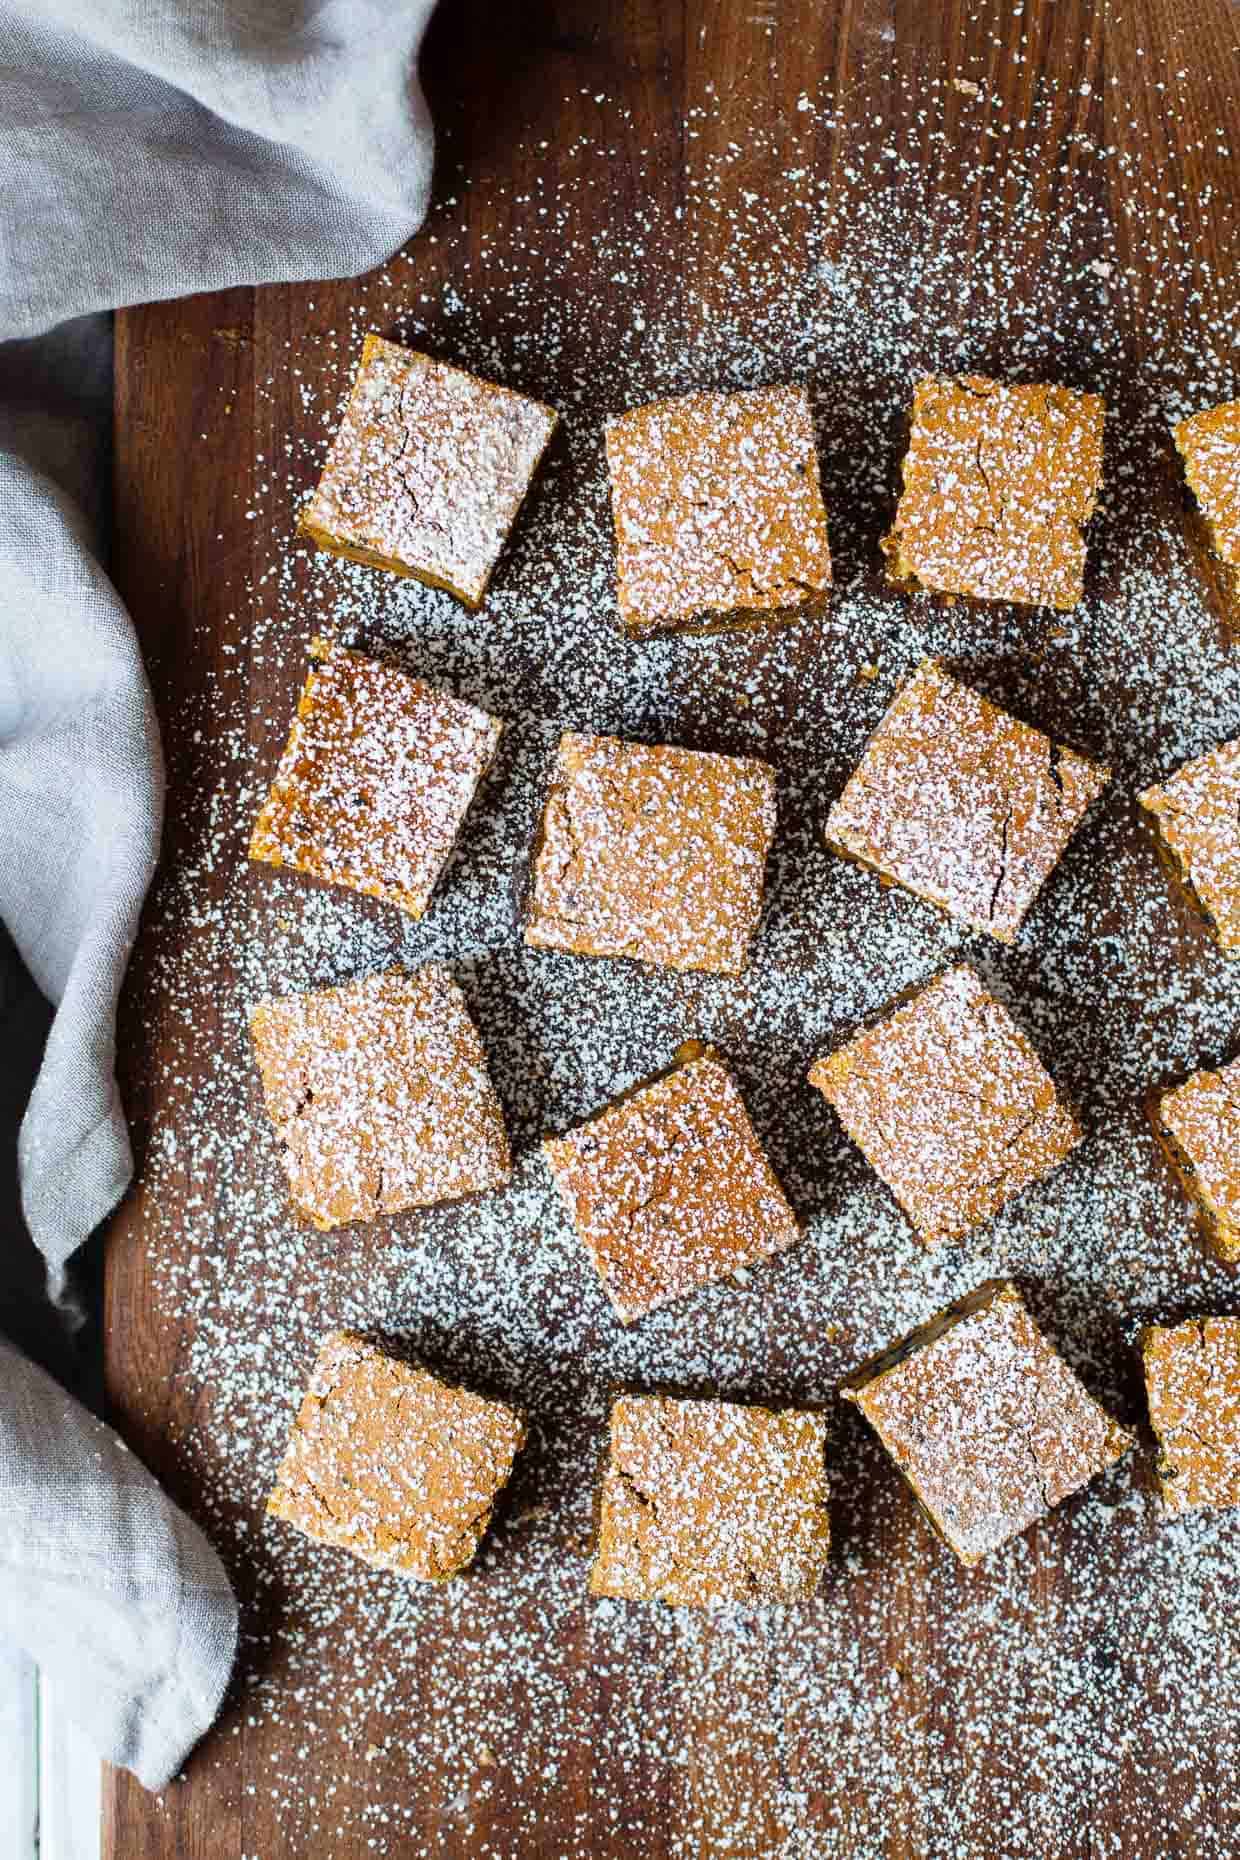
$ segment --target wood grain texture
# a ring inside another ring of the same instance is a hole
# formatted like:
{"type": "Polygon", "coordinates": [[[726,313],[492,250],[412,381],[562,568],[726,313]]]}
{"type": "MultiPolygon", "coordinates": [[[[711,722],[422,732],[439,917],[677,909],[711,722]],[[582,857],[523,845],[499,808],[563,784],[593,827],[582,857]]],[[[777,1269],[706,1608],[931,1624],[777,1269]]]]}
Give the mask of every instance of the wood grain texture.
{"type": "MultiPolygon", "coordinates": [[[[995,288],[997,244],[1013,316],[1035,301],[1055,349],[1021,348],[1021,370],[1089,373],[1098,317],[1113,317],[1132,360],[1175,382],[1181,351],[1150,353],[1169,321],[1184,330],[1183,357],[1199,356],[1234,303],[1237,13],[1225,0],[1027,0],[1023,7],[897,0],[586,1],[518,7],[463,0],[435,21],[423,69],[441,139],[437,199],[405,289],[441,289],[443,194],[460,168],[474,179],[464,210],[470,263],[482,271],[517,237],[539,179],[553,183],[576,136],[598,129],[597,96],[609,97],[612,151],[599,217],[681,211],[684,239],[647,252],[626,283],[608,285],[581,252],[523,270],[524,287],[581,323],[538,381],[497,332],[493,373],[555,400],[558,372],[597,371],[599,408],[610,410],[606,324],[590,317],[600,295],[681,325],[686,361],[734,300],[732,225],[699,196],[735,134],[725,111],[685,130],[685,111],[706,93],[745,101],[771,132],[735,162],[735,196],[772,190],[807,151],[796,105],[826,80],[836,117],[814,132],[811,161],[831,211],[814,216],[792,201],[768,265],[746,281],[746,310],[756,316],[839,255],[852,219],[875,212],[872,151],[887,130],[900,141],[892,182],[893,248],[910,201],[959,248],[962,222],[990,255],[973,274],[968,235],[954,294],[932,272],[909,288],[910,314],[932,331],[936,359],[969,337],[979,295],[995,288]],[[1048,232],[1070,218],[1081,239],[1105,222],[1136,284],[1104,303],[1093,280],[1048,255],[1048,232]],[[1004,144],[998,176],[980,174],[966,88],[919,120],[907,100],[955,72],[990,98],[1004,144]],[[1105,164],[1075,157],[1084,138],[1115,151],[1105,164]],[[1033,187],[1005,192],[1003,166],[1033,175],[1033,187]],[[1191,282],[1178,258],[1189,241],[1204,261],[1191,282]],[[1170,170],[1187,205],[1165,213],[1170,170]]],[[[734,1708],[758,1727],[740,1757],[723,1737],[710,1643],[687,1640],[673,1668],[633,1630],[627,1692],[592,1669],[585,1625],[566,1627],[554,1655],[568,1710],[602,1728],[615,1713],[683,1716],[688,1761],[669,1766],[654,1749],[612,1774],[585,1742],[540,1802],[540,1834],[518,1831],[519,1781],[503,1773],[469,1829],[448,1813],[447,1782],[422,1780],[417,1823],[392,1852],[759,1860],[759,1856],[995,1856],[991,1831],[1027,1793],[1031,1849],[1050,1857],[1223,1856],[1240,1842],[1220,1779],[1236,1758],[1234,1729],[1224,1729],[1189,1780],[1173,1754],[1134,1747],[1065,1831],[1037,1777],[1037,1735],[1058,1705],[1038,1658],[1071,1601],[1072,1569],[1039,1537],[1015,1624],[1028,1651],[1028,1739],[1000,1749],[954,1703],[988,1648],[943,1651],[954,1580],[910,1505],[892,1504],[875,1453],[850,1439],[852,1481],[835,1528],[840,1559],[865,1545],[865,1576],[833,1579],[828,1594],[880,1671],[898,1675],[877,1769],[861,1751],[848,1773],[825,1774],[783,1681],[788,1628],[757,1620],[734,1708]],[[873,1775],[885,1789],[885,1835],[874,1838],[873,1775]],[[799,1802],[799,1830],[780,1822],[779,1799],[799,1802]],[[624,1799],[642,1804],[641,1839],[628,1828],[624,1799]],[[967,1816],[952,1806],[967,1775],[967,1816]]],[[[196,865],[237,746],[203,708],[212,681],[244,694],[254,768],[272,765],[272,719],[289,715],[295,687],[272,657],[250,652],[268,526],[289,525],[290,509],[266,471],[290,433],[309,435],[337,385],[332,332],[347,329],[361,287],[349,282],[223,294],[127,312],[117,320],[115,573],[143,638],[171,770],[164,872],[196,865]],[[305,380],[288,377],[287,354],[304,350],[305,380]]],[[[367,1833],[297,1835],[268,1784],[297,1742],[289,1717],[255,1724],[238,1696],[179,1782],[155,1801],[119,1772],[105,1781],[104,1850],[109,1860],[368,1860],[367,1833]]],[[[159,1296],[147,1243],[150,1211],[142,1176],[110,1234],[106,1317],[109,1399],[124,1436],[192,1511],[199,1507],[221,1417],[209,1379],[191,1373],[187,1322],[159,1296]]],[[[204,973],[192,1002],[160,991],[160,960],[168,939],[188,934],[157,901],[148,917],[124,1008],[122,1072],[140,1160],[153,1125],[202,1115],[195,1100],[236,974],[204,973]]],[[[836,466],[831,516],[838,585],[876,575],[875,546],[884,487],[836,466]]],[[[840,361],[823,356],[815,391],[838,408],[831,437],[841,459],[866,457],[876,442],[840,361]]],[[[1070,665],[1053,675],[1047,716],[1068,712],[1083,750],[1105,702],[1070,665]]],[[[224,1259],[233,1244],[217,1183],[196,1174],[181,1190],[224,1259]]],[[[254,1636],[277,1630],[289,1597],[258,1594],[246,1560],[232,1566],[254,1636]]],[[[419,1648],[403,1710],[434,1714],[435,1650],[419,1648]]],[[[335,1782],[349,1799],[381,1780],[358,1750],[341,1748],[335,1782]]],[[[364,1243],[345,1260],[324,1255],[324,1312],[347,1271],[383,1271],[364,1243]]],[[[513,704],[538,701],[545,670],[518,650],[509,669],[513,704]]],[[[819,756],[827,786],[848,772],[824,701],[819,756]]],[[[224,831],[202,903],[245,853],[240,832],[224,831]]],[[[788,688],[812,682],[817,643],[809,632],[791,648],[788,688]]],[[[671,658],[667,705],[692,709],[692,659],[671,658]]],[[[1178,495],[1171,470],[1151,475],[1151,496],[1170,512],[1178,495]]],[[[1012,361],[999,338],[973,362],[1004,374],[1012,361]]],[[[305,638],[328,619],[305,581],[305,638]]],[[[1106,1659],[1106,1623],[1081,1663],[1106,1659]]],[[[712,748],[717,721],[703,715],[695,740],[712,748]]],[[[255,918],[272,908],[255,881],[255,918]]]]}

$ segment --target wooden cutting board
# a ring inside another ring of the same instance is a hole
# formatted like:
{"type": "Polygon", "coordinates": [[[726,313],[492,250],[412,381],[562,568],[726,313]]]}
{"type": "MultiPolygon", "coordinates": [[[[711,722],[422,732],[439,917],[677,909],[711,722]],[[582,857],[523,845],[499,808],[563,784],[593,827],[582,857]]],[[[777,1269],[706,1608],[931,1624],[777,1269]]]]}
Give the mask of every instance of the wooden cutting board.
{"type": "Polygon", "coordinates": [[[124,1003],[120,1065],[141,1167],[109,1240],[107,1386],[117,1426],[218,1542],[244,1604],[239,1672],[219,1725],[159,1800],[118,1772],[105,1782],[105,1850],[112,1860],[370,1860],[370,1855],[672,1857],[1219,1856],[1240,1847],[1238,1525],[1226,1518],[1167,1528],[1141,1493],[1136,1457],[974,1573],[950,1561],[834,1385],[859,1358],[993,1271],[1012,1271],[1089,1386],[1131,1422],[1143,1415],[1131,1335],[1149,1317],[1239,1308],[1232,1278],[1195,1250],[1186,1211],[1143,1130],[1141,1090],[1240,1046],[1240,979],[1167,894],[1131,800],[1138,786],[1240,729],[1240,654],[1222,645],[1217,589],[1187,551],[1168,418],[1235,393],[1238,16],[1226,0],[1051,0],[935,7],[916,0],[632,0],[513,8],[458,0],[433,25],[424,71],[441,140],[433,213],[405,255],[369,280],[221,293],[117,318],[115,573],[143,638],[171,772],[164,858],[124,1003]],[[509,1201],[318,1237],[290,1224],[245,1047],[244,1008],[264,987],[308,986],[429,954],[455,963],[486,1037],[522,1164],[509,1201]],[[511,905],[549,743],[565,724],[768,755],[781,772],[781,828],[754,975],[736,986],[523,952],[511,905]],[[830,619],[785,633],[631,647],[616,633],[598,435],[603,415],[678,387],[808,379],[818,414],[838,590],[830,619]],[[807,1609],[700,1619],[585,1600],[590,1469],[612,1381],[829,1404],[836,1549],[820,1599],[807,1609]],[[1117,771],[1012,952],[986,948],[825,853],[821,820],[899,678],[926,649],[945,653],[985,690],[1117,771]],[[961,955],[982,965],[1082,1108],[1090,1139],[1066,1169],[969,1246],[928,1262],[803,1078],[809,1059],[904,987],[961,955]],[[534,1418],[533,1444],[475,1573],[448,1592],[415,1590],[298,1543],[261,1506],[318,1334],[341,1318],[397,1334],[437,1365],[522,1398],[534,1418]],[[245,865],[247,826],[282,742],[315,633],[342,630],[512,719],[507,748],[426,924],[245,865]],[[564,409],[566,432],[531,500],[485,616],[306,553],[291,536],[367,326],[528,389],[564,409]],[[1093,533],[1088,604],[1071,618],[913,604],[881,586],[876,545],[898,476],[902,411],[914,375],[932,367],[1064,380],[1108,395],[1108,493],[1093,533]],[[808,1236],[786,1261],[619,1334],[557,1210],[535,1147],[704,1032],[727,1049],[808,1236]]]}

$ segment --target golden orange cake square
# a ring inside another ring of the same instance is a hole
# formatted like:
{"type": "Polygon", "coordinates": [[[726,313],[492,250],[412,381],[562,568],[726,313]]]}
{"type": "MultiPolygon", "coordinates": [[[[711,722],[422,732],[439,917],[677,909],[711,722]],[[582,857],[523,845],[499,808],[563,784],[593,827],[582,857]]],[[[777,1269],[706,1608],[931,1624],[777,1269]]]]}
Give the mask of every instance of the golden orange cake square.
{"type": "Polygon", "coordinates": [[[834,850],[901,886],[959,922],[1010,944],[1089,806],[1110,780],[1108,770],[1061,746],[1038,729],[1022,723],[927,658],[900,689],[866,746],[861,761],[827,816],[826,839],[834,850]]]}
{"type": "Polygon", "coordinates": [[[1155,1478],[1165,1506],[1172,1515],[1199,1508],[1227,1508],[1240,1504],[1240,1319],[1233,1317],[1200,1317],[1169,1327],[1151,1326],[1142,1333],[1140,1344],[1151,1426],[1159,1444],[1155,1478]]]}
{"type": "Polygon", "coordinates": [[[471,608],[480,608],[492,574],[559,417],[544,404],[373,334],[367,334],[356,380],[317,488],[302,511],[299,528],[320,546],[336,554],[446,589],[471,608]]]}
{"type": "Polygon", "coordinates": [[[1240,741],[1239,737],[1185,764],[1164,782],[1146,789],[1138,798],[1152,825],[1164,864],[1189,903],[1207,920],[1221,949],[1230,956],[1240,955],[1240,741]]]}
{"type": "Polygon", "coordinates": [[[304,1218],[322,1229],[398,1214],[403,1210],[489,1191],[510,1180],[511,1165],[503,1115],[487,1071],[485,1054],[459,988],[446,971],[432,964],[410,974],[398,969],[372,975],[339,988],[269,999],[254,1007],[250,1024],[268,1114],[280,1140],[292,1204],[304,1218]]]}
{"type": "Polygon", "coordinates": [[[781,386],[730,393],[697,392],[633,409],[607,424],[606,443],[617,550],[618,601],[625,630],[638,636],[671,629],[701,630],[784,618],[825,606],[831,586],[831,565],[811,406],[803,387],[781,386]]]}
{"type": "Polygon", "coordinates": [[[1204,1237],[1217,1256],[1227,1262],[1240,1261],[1240,1055],[1218,1069],[1202,1068],[1180,1085],[1155,1095],[1149,1105],[1155,1132],[1183,1186],[1195,1205],[1204,1237]]]}
{"type": "Polygon", "coordinates": [[[362,653],[335,646],[308,675],[286,747],[252,833],[249,854],[256,861],[291,869],[393,903],[417,918],[423,915],[477,790],[495,756],[503,726],[496,718],[362,653]]]}
{"type": "Polygon", "coordinates": [[[314,1541],[344,1550],[370,1565],[424,1581],[446,1581],[470,1564],[490,1523],[493,1507],[527,1435],[524,1420],[514,1408],[443,1382],[422,1368],[391,1356],[355,1332],[337,1331],[325,1337],[266,1507],[269,1514],[291,1524],[314,1541]]]}
{"type": "Polygon", "coordinates": [[[1127,1452],[1135,1441],[1095,1401],[1037,1328],[1014,1284],[992,1280],[848,1376],[840,1393],[860,1409],[909,1485],[935,1530],[963,1563],[970,1566],[1029,1527],[1127,1452]]]}
{"type": "Polygon", "coordinates": [[[1080,1141],[1080,1128],[1028,1040],[971,968],[961,965],[938,976],[877,1023],[814,1064],[808,1078],[835,1108],[847,1133],[897,1199],[927,1248],[961,1237],[998,1212],[1009,1199],[1056,1168],[1080,1141]]]}
{"type": "MultiPolygon", "coordinates": [[[[1202,410],[1178,423],[1174,429],[1175,444],[1183,462],[1186,481],[1192,493],[1202,539],[1217,562],[1224,591],[1233,603],[1240,602],[1240,399],[1202,410]]],[[[1233,606],[1226,619],[1233,628],[1240,626],[1240,607],[1233,606]]]]}
{"type": "Polygon", "coordinates": [[[799,1602],[813,1597],[826,1564],[830,1540],[824,1418],[817,1414],[706,1400],[679,1400],[651,1394],[618,1398],[611,1409],[608,1458],[600,1489],[595,1555],[589,1582],[591,1594],[686,1607],[799,1602]]]}
{"type": "Polygon", "coordinates": [[[724,1063],[708,1048],[694,1050],[664,1075],[631,1091],[589,1122],[542,1146],[577,1232],[622,1320],[627,1322],[715,1280],[726,1278],[787,1248],[799,1238],[799,1227],[751,1126],[741,1095],[724,1063]]]}
{"type": "Polygon", "coordinates": [[[1095,507],[1102,471],[1103,402],[1099,397],[1045,384],[1012,384],[978,376],[928,377],[915,386],[908,447],[903,466],[903,485],[892,529],[883,541],[890,578],[911,587],[946,594],[1071,609],[1082,599],[1086,549],[1084,528],[1095,507]]]}
{"type": "Polygon", "coordinates": [[[628,957],[671,968],[735,974],[743,971],[762,910],[766,858],[776,825],[775,772],[762,761],[569,732],[560,741],[534,854],[525,938],[529,945],[595,956],[628,957]]]}

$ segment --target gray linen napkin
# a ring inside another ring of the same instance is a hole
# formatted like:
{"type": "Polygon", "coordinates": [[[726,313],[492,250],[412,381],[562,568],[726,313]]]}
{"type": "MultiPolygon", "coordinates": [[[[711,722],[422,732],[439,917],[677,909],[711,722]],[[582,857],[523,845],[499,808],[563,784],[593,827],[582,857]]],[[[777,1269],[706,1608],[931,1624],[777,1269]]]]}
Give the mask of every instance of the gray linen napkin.
{"type": "MultiPolygon", "coordinates": [[[[352,275],[389,256],[422,222],[429,186],[432,135],[415,68],[431,0],[0,0],[0,914],[30,976],[57,1010],[18,1141],[25,1223],[47,1261],[51,1294],[63,1299],[67,1260],[120,1199],[133,1167],[113,1075],[116,998],[157,850],[163,784],[156,727],[132,627],[102,565],[109,382],[110,308],[243,283],[352,275]]],[[[53,1673],[106,1756],[158,1788],[172,1775],[217,1712],[235,1654],[236,1607],[217,1555],[113,1434],[14,1350],[0,1344],[0,1631],[53,1673]]],[[[0,997],[0,1064],[15,1065],[7,1003],[0,997]]]]}

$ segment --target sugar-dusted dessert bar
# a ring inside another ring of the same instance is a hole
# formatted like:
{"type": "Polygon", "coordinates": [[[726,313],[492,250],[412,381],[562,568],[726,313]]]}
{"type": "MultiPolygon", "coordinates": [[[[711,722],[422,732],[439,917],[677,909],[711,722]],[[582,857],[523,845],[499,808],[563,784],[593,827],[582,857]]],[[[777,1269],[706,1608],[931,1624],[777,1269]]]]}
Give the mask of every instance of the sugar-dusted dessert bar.
{"type": "Polygon", "coordinates": [[[866,746],[860,763],[827,816],[826,838],[833,849],[897,883],[960,922],[1010,944],[1088,807],[1109,781],[1109,772],[1008,714],[929,659],[922,662],[895,697],[866,746]]]}
{"type": "Polygon", "coordinates": [[[268,1513],[291,1524],[312,1540],[348,1551],[366,1563],[424,1581],[446,1581],[471,1563],[527,1433],[523,1418],[514,1408],[443,1382],[424,1369],[391,1356],[357,1334],[337,1330],[324,1339],[267,1506],[268,1513]]]}
{"type": "MultiPolygon", "coordinates": [[[[1233,400],[1201,411],[1179,422],[1174,429],[1175,444],[1183,462],[1185,476],[1193,496],[1201,539],[1216,561],[1222,586],[1232,603],[1240,603],[1240,400],[1233,400]]],[[[1227,615],[1230,626],[1240,626],[1240,608],[1233,608],[1227,615]]]]}
{"type": "Polygon", "coordinates": [[[607,424],[606,444],[617,549],[618,602],[624,627],[635,636],[671,629],[705,630],[772,620],[822,608],[830,594],[831,566],[811,407],[804,388],[783,386],[731,393],[698,392],[636,408],[607,424]]]}
{"type": "Polygon", "coordinates": [[[991,1280],[847,1377],[841,1392],[870,1422],[938,1533],[964,1564],[971,1565],[1021,1532],[1119,1458],[1134,1444],[1133,1437],[1106,1414],[1041,1334],[1013,1283],[991,1280]]]}
{"type": "Polygon", "coordinates": [[[1155,1132],[1186,1191],[1195,1203],[1204,1237],[1218,1257],[1231,1263],[1240,1260],[1240,1055],[1217,1069],[1200,1069],[1179,1086],[1154,1095],[1148,1103],[1155,1132]]]}
{"type": "Polygon", "coordinates": [[[1104,408],[1101,398],[1055,386],[1005,383],[978,376],[924,378],[915,387],[902,490],[892,529],[883,541],[891,579],[913,587],[945,594],[1071,609],[1082,599],[1086,524],[1094,509],[1101,479],[1104,408]]]}
{"type": "Polygon", "coordinates": [[[291,1201],[301,1216],[323,1230],[493,1189],[510,1180],[511,1165],[502,1112],[488,1075],[483,1049],[459,988],[446,971],[434,965],[409,973],[396,969],[368,976],[347,986],[265,1000],[253,1010],[250,1024],[268,1113],[281,1142],[291,1201]]]}
{"type": "Polygon", "coordinates": [[[356,381],[317,488],[303,509],[298,527],[320,546],[339,555],[446,589],[471,608],[480,608],[492,574],[559,417],[548,406],[373,334],[366,335],[356,381]]]}
{"type": "Polygon", "coordinates": [[[762,907],[765,863],[776,824],[775,771],[760,760],[629,742],[613,737],[566,733],[560,741],[534,855],[525,940],[529,945],[597,956],[624,956],[678,969],[739,973],[745,966],[762,907]]]}
{"type": "Polygon", "coordinates": [[[1191,905],[1207,919],[1222,950],[1230,956],[1240,955],[1240,741],[1239,737],[1183,765],[1170,779],[1143,792],[1138,800],[1150,819],[1164,864],[1191,905]]]}
{"type": "Polygon", "coordinates": [[[494,759],[503,725],[490,715],[362,653],[335,646],[309,674],[274,782],[255,823],[249,850],[252,859],[281,866],[385,900],[419,918],[424,912],[478,787],[494,759]]]}
{"type": "Polygon", "coordinates": [[[1159,1445],[1156,1473],[1158,1488],[1168,1512],[1177,1513],[1196,1508],[1224,1508],[1240,1504],[1240,1319],[1233,1317],[1197,1317],[1171,1327],[1151,1326],[1141,1334],[1140,1344],[1151,1424],[1159,1445]]]}
{"type": "Polygon", "coordinates": [[[825,1465],[825,1422],[819,1414],[738,1405],[716,1400],[678,1400],[656,1395],[625,1395],[611,1409],[609,1451],[599,1496],[596,1549],[589,1587],[594,1595],[688,1606],[798,1602],[813,1596],[829,1551],[828,1481],[825,1465]]]}
{"type": "Polygon", "coordinates": [[[628,1322],[707,1283],[726,1278],[794,1244],[799,1227],[753,1131],[737,1086],[723,1062],[708,1048],[690,1047],[669,1072],[627,1093],[591,1121],[542,1147],[578,1234],[622,1320],[628,1322]]]}
{"type": "Polygon", "coordinates": [[[808,1078],[833,1105],[847,1132],[897,1199],[926,1247],[961,1237],[1062,1162],[1080,1140],[1080,1127],[1027,1039],[971,968],[959,965],[929,982],[883,1019],[813,1065],[808,1078]]]}

